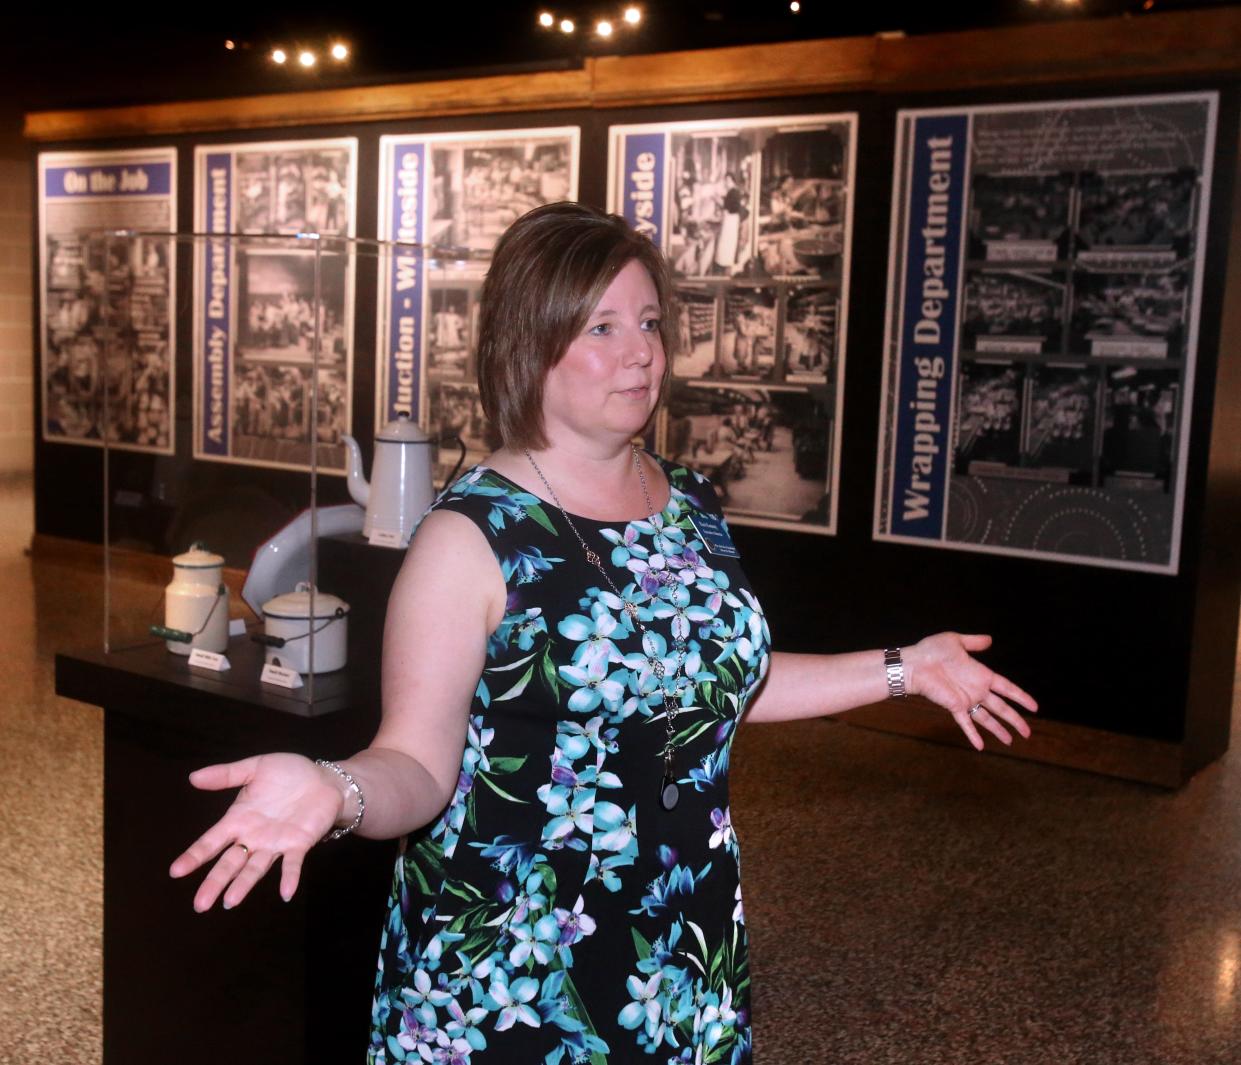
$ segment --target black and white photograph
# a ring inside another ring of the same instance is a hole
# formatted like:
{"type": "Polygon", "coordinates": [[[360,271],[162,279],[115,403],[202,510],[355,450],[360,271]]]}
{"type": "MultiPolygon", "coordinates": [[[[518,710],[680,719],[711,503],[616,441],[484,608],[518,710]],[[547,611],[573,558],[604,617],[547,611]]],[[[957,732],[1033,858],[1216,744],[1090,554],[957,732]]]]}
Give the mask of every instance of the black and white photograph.
{"type": "Polygon", "coordinates": [[[1100,250],[1167,251],[1179,257],[1188,253],[1193,237],[1198,176],[1195,169],[1183,168],[1170,173],[1114,173],[1082,172],[1080,180],[1080,202],[1077,235],[1079,253],[1100,250]]]}
{"type": "Polygon", "coordinates": [[[1028,407],[1024,428],[1023,455],[1024,464],[1030,467],[1063,471],[1067,482],[1089,484],[1092,476],[1095,447],[1094,437],[1099,403],[1099,380],[1097,371],[1073,366],[1044,365],[1031,368],[1028,407]]]}
{"type": "Polygon", "coordinates": [[[1184,330],[1188,309],[1188,278],[1185,271],[1177,269],[1140,274],[1094,273],[1079,269],[1075,274],[1070,349],[1074,354],[1124,356],[1142,358],[1180,358],[1184,350],[1184,330]]]}
{"type": "Polygon", "coordinates": [[[439,381],[471,382],[475,378],[478,295],[496,240],[517,217],[542,204],[577,199],[580,130],[577,126],[414,135],[386,135],[380,138],[378,231],[381,240],[425,246],[381,257],[376,342],[376,421],[382,425],[402,414],[416,420],[429,431],[443,419],[435,407],[439,381]]]}
{"type": "Polygon", "coordinates": [[[676,378],[705,378],[713,375],[716,363],[717,335],[717,289],[713,287],[684,285],[677,287],[678,316],[680,347],[673,361],[672,372],[676,378]]]}
{"type": "Polygon", "coordinates": [[[969,213],[970,258],[992,261],[1048,262],[1068,257],[1070,214],[1073,181],[1071,174],[999,174],[977,173],[971,182],[969,213]]]}
{"type": "Polygon", "coordinates": [[[767,286],[758,288],[736,287],[725,290],[719,352],[719,368],[723,377],[735,380],[765,380],[770,378],[774,369],[777,298],[774,287],[767,286]]]}
{"type": "MultiPolygon", "coordinates": [[[[609,130],[608,205],[663,249],[678,281],[681,350],[671,367],[675,380],[743,389],[759,386],[787,407],[800,394],[800,408],[822,418],[815,430],[799,415],[797,429],[799,461],[807,468],[820,460],[829,464],[813,493],[814,500],[795,515],[783,519],[726,504],[729,520],[829,535],[835,532],[836,494],[847,328],[857,114],[803,114],[748,118],[616,126],[609,130]]],[[[675,428],[667,421],[667,439],[672,440],[675,428]]]]}
{"type": "Polygon", "coordinates": [[[785,374],[790,381],[824,383],[830,378],[835,380],[833,362],[837,353],[837,322],[839,311],[836,288],[796,287],[787,293],[782,343],[785,374]]]}
{"type": "Polygon", "coordinates": [[[572,145],[562,137],[541,138],[531,137],[520,140],[500,139],[493,141],[435,144],[432,149],[433,176],[427,242],[436,247],[467,249],[472,256],[488,256],[502,232],[519,216],[541,204],[568,199],[572,185],[572,145]]]}
{"type": "Polygon", "coordinates": [[[1178,573],[1193,389],[1219,94],[1198,92],[901,110],[897,118],[890,266],[874,527],[876,539],[1163,574],[1178,573]],[[956,435],[953,461],[941,462],[943,426],[951,424],[956,435]]]}
{"type": "Polygon", "coordinates": [[[42,321],[40,353],[44,440],[168,454],[174,450],[175,368],[173,359],[175,278],[170,267],[172,241],[143,235],[142,231],[172,230],[175,218],[175,153],[171,148],[117,152],[43,153],[39,155],[39,201],[42,321]]]}
{"type": "Polygon", "coordinates": [[[349,230],[349,210],[351,155],[346,148],[303,148],[276,150],[238,151],[236,164],[238,231],[246,233],[285,233],[314,232],[322,234],[343,235],[349,230]]]}
{"type": "Polygon", "coordinates": [[[686,276],[734,276],[744,270],[755,252],[754,173],[759,158],[751,139],[738,133],[674,133],[671,139],[673,173],[677,174],[673,198],[673,215],[669,230],[668,255],[675,271],[686,276]]]}
{"type": "Polygon", "coordinates": [[[466,449],[465,467],[480,462],[498,446],[498,440],[494,438],[484,413],[477,385],[473,383],[459,383],[431,379],[429,383],[430,434],[440,441],[436,475],[444,478],[457,462],[461,452],[456,441],[461,440],[466,449]]]}
{"type": "Polygon", "coordinates": [[[846,180],[849,160],[850,126],[828,126],[816,129],[778,130],[765,138],[761,146],[761,177],[759,205],[758,259],[764,272],[773,276],[839,277],[844,243],[844,227],[847,204],[846,180]]]}
{"type": "Polygon", "coordinates": [[[462,379],[474,368],[470,364],[471,354],[475,351],[480,285],[451,287],[432,285],[430,289],[430,308],[427,344],[427,373],[434,376],[462,379]]]}
{"type": "Polygon", "coordinates": [[[1039,355],[1061,350],[1067,284],[1064,274],[1041,271],[982,269],[967,273],[962,328],[962,346],[967,350],[990,353],[1039,355]]]}
{"type": "Polygon", "coordinates": [[[994,473],[1017,467],[1021,458],[1022,422],[1025,374],[1022,366],[1009,361],[972,359],[964,362],[958,379],[957,422],[954,446],[956,472],[962,474],[994,473]]]}
{"type": "Polygon", "coordinates": [[[1104,426],[1101,460],[1105,483],[1114,488],[1129,491],[1167,491],[1172,471],[1174,442],[1177,438],[1177,417],[1181,408],[1179,374],[1169,370],[1126,367],[1114,368],[1107,373],[1104,397],[1104,426]]]}
{"type": "Polygon", "coordinates": [[[319,140],[200,146],[195,149],[195,229],[207,236],[195,242],[194,359],[194,451],[199,459],[306,470],[314,459],[323,473],[344,474],[346,455],[340,437],[350,432],[353,346],[353,297],[356,254],[347,239],[296,239],[303,232],[348,239],[354,233],[357,144],[353,137],[319,140]],[[210,239],[210,234],[246,233],[234,239],[210,239]]]}
{"type": "Polygon", "coordinates": [[[697,385],[677,382],[669,399],[666,434],[666,453],[671,460],[688,463],[710,477],[728,512],[755,518],[791,522],[821,522],[827,507],[829,456],[822,424],[829,412],[808,391],[697,385]]]}

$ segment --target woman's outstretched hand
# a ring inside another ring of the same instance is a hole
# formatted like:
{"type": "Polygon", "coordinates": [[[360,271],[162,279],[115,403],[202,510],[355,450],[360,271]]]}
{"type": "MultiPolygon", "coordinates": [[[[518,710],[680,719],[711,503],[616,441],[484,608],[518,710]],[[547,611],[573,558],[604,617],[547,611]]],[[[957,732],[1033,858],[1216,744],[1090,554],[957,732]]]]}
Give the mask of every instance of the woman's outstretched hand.
{"type": "Polygon", "coordinates": [[[205,790],[241,789],[225,814],[172,863],[169,871],[172,878],[184,877],[217,858],[195,895],[194,907],[197,912],[207,911],[223,893],[223,906],[227,909],[240,903],[277,860],[281,860],[280,894],[287,902],[296,890],[305,855],[333,826],[342,808],[342,793],[326,770],[303,756],[291,754],[266,754],[231,763],[207,766],[190,774],[192,786],[205,790]]]}
{"type": "Polygon", "coordinates": [[[1013,741],[1006,724],[1024,738],[1029,738],[1031,730],[1013,704],[1031,713],[1038,711],[1033,698],[1010,680],[986,667],[972,655],[990,648],[992,641],[988,635],[964,635],[947,632],[930,636],[903,650],[907,692],[925,697],[951,712],[958,726],[976,749],[981,750],[984,744],[979,728],[985,729],[1006,745],[1013,741]]]}

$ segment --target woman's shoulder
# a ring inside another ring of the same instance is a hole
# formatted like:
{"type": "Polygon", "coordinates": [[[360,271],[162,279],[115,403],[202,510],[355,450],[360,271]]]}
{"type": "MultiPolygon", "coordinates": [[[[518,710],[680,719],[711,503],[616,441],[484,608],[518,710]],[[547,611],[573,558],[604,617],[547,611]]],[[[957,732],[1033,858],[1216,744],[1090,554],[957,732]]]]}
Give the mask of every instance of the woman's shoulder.
{"type": "Polygon", "coordinates": [[[489,538],[494,539],[529,518],[549,532],[555,532],[539,498],[486,464],[478,464],[468,469],[442,491],[431,507],[431,512],[444,511],[459,513],[472,520],[489,538]]]}

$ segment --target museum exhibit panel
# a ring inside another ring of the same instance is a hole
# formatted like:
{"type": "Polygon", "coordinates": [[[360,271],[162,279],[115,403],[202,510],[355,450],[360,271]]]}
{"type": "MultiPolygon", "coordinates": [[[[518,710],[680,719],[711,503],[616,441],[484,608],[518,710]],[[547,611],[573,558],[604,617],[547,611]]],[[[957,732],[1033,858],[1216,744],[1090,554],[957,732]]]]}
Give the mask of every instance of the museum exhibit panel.
{"type": "MultiPolygon", "coordinates": [[[[1241,225],[1237,221],[1240,17],[1225,10],[1097,22],[1090,36],[1044,27],[585,60],[580,69],[340,92],[27,116],[39,186],[36,553],[97,549],[108,591],[97,644],[58,655],[57,692],[103,707],[106,737],[105,1058],[144,1061],[189,1023],[204,1031],[183,1060],[346,1060],[361,1048],[392,845],[352,839],[311,852],[305,890],[288,907],[264,891],[235,914],[192,915],[190,885],[165,883],[166,856],[147,853],[129,827],[150,819],[179,839],[224,801],[184,786],[189,768],[266,749],[335,758],[366,745],[376,724],[384,604],[410,533],[436,490],[495,446],[477,394],[478,298],[496,239],[515,218],[538,204],[574,198],[621,213],[666,251],[675,273],[681,346],[648,446],[710,474],[783,650],[829,651],[906,643],[934,629],[992,633],[998,672],[1027,678],[1043,709],[1025,757],[1175,788],[1227,749],[1241,585],[1241,365],[1241,225]],[[355,1027],[326,1022],[324,985],[358,987],[355,1027]],[[209,1021],[236,1008],[242,986],[256,1007],[219,1033],[209,1021]],[[248,943],[241,971],[222,971],[219,943],[248,943]]],[[[914,700],[855,711],[854,722],[951,743],[950,728],[914,700]]]]}

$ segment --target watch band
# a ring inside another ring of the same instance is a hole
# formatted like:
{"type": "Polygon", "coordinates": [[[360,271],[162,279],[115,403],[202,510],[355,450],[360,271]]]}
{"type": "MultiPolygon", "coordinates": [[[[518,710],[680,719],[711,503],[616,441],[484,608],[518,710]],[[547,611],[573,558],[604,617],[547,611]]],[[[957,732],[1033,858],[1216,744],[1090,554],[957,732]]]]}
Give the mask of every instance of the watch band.
{"type": "Polygon", "coordinates": [[[884,650],[884,663],[886,674],[889,698],[902,698],[906,696],[904,665],[900,648],[889,648],[884,650]]]}

